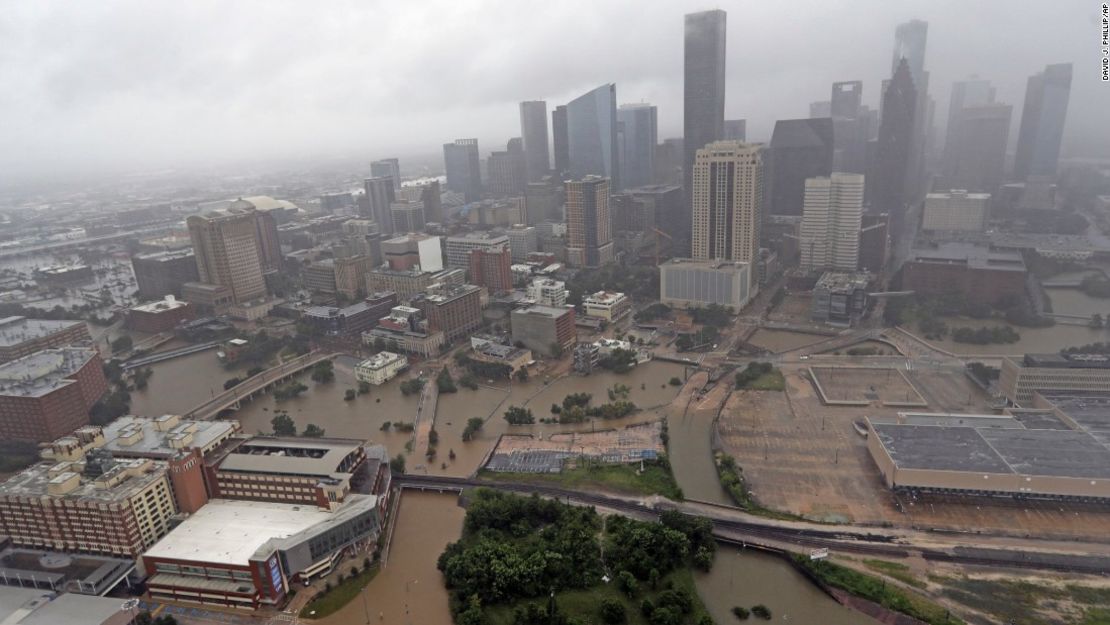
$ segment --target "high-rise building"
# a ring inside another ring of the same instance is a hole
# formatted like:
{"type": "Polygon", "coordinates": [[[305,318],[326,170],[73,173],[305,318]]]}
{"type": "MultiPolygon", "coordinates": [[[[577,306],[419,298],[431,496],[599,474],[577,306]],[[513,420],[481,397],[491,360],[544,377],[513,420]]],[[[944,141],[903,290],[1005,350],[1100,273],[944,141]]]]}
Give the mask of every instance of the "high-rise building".
{"type": "Polygon", "coordinates": [[[556,177],[548,175],[535,182],[531,182],[526,185],[525,196],[525,211],[526,223],[534,225],[546,220],[563,221],[562,207],[563,201],[562,196],[563,186],[556,177]]]}
{"type": "Polygon", "coordinates": [[[552,112],[552,140],[554,159],[554,170],[557,175],[562,175],[569,170],[570,165],[567,111],[567,105],[558,105],[552,112]]]}
{"type": "Polygon", "coordinates": [[[491,293],[499,293],[512,290],[512,276],[511,272],[512,252],[508,245],[496,250],[475,249],[470,251],[469,268],[469,280],[471,284],[484,287],[491,293]]]}
{"type": "Polygon", "coordinates": [[[638,232],[650,232],[655,226],[655,218],[654,203],[649,200],[627,193],[610,195],[610,208],[613,231],[638,232]]]}
{"type": "Polygon", "coordinates": [[[547,108],[545,101],[526,101],[520,103],[521,133],[525,155],[525,167],[528,182],[539,181],[550,169],[550,162],[548,142],[547,108]]]}
{"type": "Polygon", "coordinates": [[[195,256],[191,247],[182,249],[135,255],[131,257],[132,266],[138,288],[138,296],[143,299],[159,299],[170,294],[180,297],[182,284],[199,280],[195,256]]]}
{"type": "Polygon", "coordinates": [[[801,268],[808,271],[817,270],[854,271],[858,268],[864,182],[864,175],[835,172],[831,176],[806,179],[804,209],[800,235],[801,268]]]}
{"type": "Polygon", "coordinates": [[[538,251],[538,236],[535,227],[521,224],[517,224],[506,230],[506,235],[509,240],[509,245],[511,252],[511,258],[513,263],[522,263],[526,261],[529,254],[538,251]]]}
{"type": "Polygon", "coordinates": [[[809,118],[817,119],[818,118],[826,118],[831,116],[831,102],[827,100],[825,101],[819,101],[811,102],[809,106],[809,118]]]}
{"type": "Polygon", "coordinates": [[[964,189],[975,192],[996,193],[1004,178],[1004,167],[1012,110],[1010,105],[993,103],[960,108],[948,120],[949,137],[945,147],[945,156],[942,162],[942,188],[955,189],[964,189]]]}
{"type": "Polygon", "coordinates": [[[399,165],[399,159],[395,158],[389,158],[371,162],[371,177],[388,177],[392,179],[394,190],[400,189],[401,185],[401,181],[399,165]]]}
{"type": "Polygon", "coordinates": [[[466,202],[480,201],[482,192],[481,171],[478,143],[478,139],[459,139],[452,143],[448,143],[443,145],[446,174],[446,186],[448,190],[462,193],[466,202]]]}
{"type": "Polygon", "coordinates": [[[609,208],[610,180],[599,176],[587,176],[581,179],[566,181],[567,261],[573,266],[600,266],[613,260],[612,228],[609,208]]]}
{"type": "Polygon", "coordinates": [[[381,243],[381,252],[390,269],[402,271],[413,269],[419,269],[426,272],[435,272],[444,270],[443,257],[440,242],[440,237],[417,234],[410,234],[389,239],[381,243]]]}
{"type": "Polygon", "coordinates": [[[990,81],[983,79],[972,78],[965,80],[953,82],[948,111],[943,157],[945,161],[950,160],[950,149],[955,143],[954,139],[959,131],[957,120],[962,110],[966,108],[988,105],[994,102],[995,96],[995,89],[991,86],[990,81]]]}
{"type": "Polygon", "coordinates": [[[504,235],[499,235],[487,232],[472,232],[457,236],[448,237],[445,242],[446,262],[446,267],[465,269],[469,267],[470,252],[474,249],[483,249],[489,251],[497,250],[509,246],[509,238],[504,235]]]}
{"type": "Polygon", "coordinates": [[[466,336],[480,327],[482,323],[481,298],[481,289],[477,286],[469,284],[457,285],[440,284],[428,289],[426,293],[417,296],[412,302],[413,306],[423,311],[432,329],[442,331],[445,339],[449,343],[466,336]]]}
{"type": "Polygon", "coordinates": [[[722,140],[746,142],[746,119],[733,119],[731,120],[724,120],[722,140]]]}
{"type": "Polygon", "coordinates": [[[571,177],[576,179],[591,175],[609,178],[616,189],[620,185],[616,89],[615,84],[604,84],[567,103],[566,109],[569,167],[568,171],[571,177]]]}
{"type": "Polygon", "coordinates": [[[264,297],[266,292],[256,216],[253,211],[237,212],[214,212],[203,215],[190,216],[187,221],[193,245],[200,282],[223,286],[230,290],[234,302],[238,304],[264,297]]]}
{"type": "Polygon", "coordinates": [[[693,170],[696,153],[710,143],[722,139],[724,119],[727,15],[722,9],[685,14],[684,57],[684,132],[685,150],[683,163],[685,192],[687,199],[691,197],[693,170]]]}
{"type": "MultiPolygon", "coordinates": [[[[925,166],[927,146],[931,132],[933,102],[928,95],[929,73],[924,68],[928,23],[922,20],[913,19],[897,26],[891,68],[892,76],[896,75],[901,61],[906,60],[915,98],[911,123],[910,146],[908,151],[907,172],[903,190],[907,201],[917,197],[925,178],[925,166]]],[[[886,117],[886,99],[884,93],[882,117],[886,117]]],[[[896,222],[900,216],[893,214],[896,222]]]]}
{"type": "Polygon", "coordinates": [[[862,103],[862,81],[844,81],[833,83],[830,102],[830,117],[854,118],[858,116],[860,107],[862,103]]]}
{"type": "Polygon", "coordinates": [[[384,234],[392,234],[394,229],[391,211],[391,206],[396,199],[396,194],[393,184],[393,179],[388,176],[381,176],[364,179],[365,199],[361,212],[362,216],[374,220],[378,225],[379,231],[384,234]]]}
{"type": "Polygon", "coordinates": [[[908,61],[902,61],[883,93],[882,117],[875,149],[874,167],[867,179],[871,190],[868,194],[871,212],[887,212],[891,217],[891,231],[894,238],[898,239],[907,201],[906,184],[910,174],[910,160],[913,136],[915,110],[918,100],[908,61]]]}
{"type": "Polygon", "coordinates": [[[619,151],[622,188],[631,188],[650,184],[654,178],[654,160],[655,148],[658,141],[657,132],[657,108],[650,104],[622,104],[617,111],[618,131],[620,142],[619,151]]]}
{"type": "Polygon", "coordinates": [[[1028,80],[1014,163],[1014,180],[1024,181],[1031,176],[1055,176],[1069,99],[1072,76],[1072,63],[1047,65],[1043,72],[1031,76],[1028,80]]]}
{"type": "Polygon", "coordinates": [[[904,58],[907,62],[909,72],[916,83],[922,77],[924,70],[924,63],[927,38],[928,23],[922,20],[914,19],[896,26],[895,43],[891,68],[892,74],[897,72],[899,64],[904,58]]]}
{"type": "Polygon", "coordinates": [[[832,172],[834,149],[833,120],[826,118],[780,120],[776,122],[772,136],[768,157],[765,163],[767,169],[765,179],[767,186],[764,197],[765,207],[771,215],[801,215],[806,180],[815,177],[829,176],[832,172]]]}
{"type": "Polygon", "coordinates": [[[655,226],[664,231],[671,237],[672,248],[676,253],[688,254],[691,220],[687,218],[684,209],[685,200],[682,188],[677,185],[654,184],[627,190],[627,194],[651,206],[652,222],[655,226]]]}
{"type": "Polygon", "coordinates": [[[394,233],[400,233],[419,232],[425,229],[425,215],[423,203],[418,201],[394,201],[390,207],[394,233]]]}
{"type": "Polygon", "coordinates": [[[425,221],[439,223],[443,222],[443,209],[440,184],[438,180],[432,180],[422,183],[403,186],[399,192],[398,199],[409,201],[420,201],[424,206],[424,213],[425,221]]]}
{"type": "Polygon", "coordinates": [[[843,172],[864,173],[866,169],[866,147],[868,139],[868,119],[865,118],[862,103],[862,81],[844,81],[833,83],[830,104],[830,113],[833,123],[834,150],[833,155],[833,170],[843,172]]]}
{"type": "Polygon", "coordinates": [[[740,261],[755,267],[758,258],[762,195],[762,158],[758,146],[735,142],[722,141],[712,143],[697,152],[694,164],[693,191],[692,255],[695,260],[719,260],[740,261]]]}
{"type": "Polygon", "coordinates": [[[79,347],[62,347],[42,350],[0,365],[0,436],[4,440],[38,442],[46,442],[68,434],[89,422],[89,410],[109,390],[103,371],[103,363],[95,349],[79,347]]]}
{"type": "Polygon", "coordinates": [[[969,193],[965,190],[957,189],[952,191],[931,193],[926,195],[922,220],[922,230],[937,232],[981,232],[985,226],[988,205],[991,195],[986,193],[969,193]]]}
{"type": "Polygon", "coordinates": [[[859,258],[859,270],[879,274],[886,265],[890,250],[890,243],[888,231],[888,216],[884,213],[868,213],[862,216],[861,224],[859,258]]]}
{"type": "Polygon", "coordinates": [[[488,190],[491,194],[501,196],[522,196],[525,190],[526,180],[526,163],[527,155],[521,138],[514,138],[509,140],[505,151],[492,152],[487,162],[488,172],[488,190]]]}

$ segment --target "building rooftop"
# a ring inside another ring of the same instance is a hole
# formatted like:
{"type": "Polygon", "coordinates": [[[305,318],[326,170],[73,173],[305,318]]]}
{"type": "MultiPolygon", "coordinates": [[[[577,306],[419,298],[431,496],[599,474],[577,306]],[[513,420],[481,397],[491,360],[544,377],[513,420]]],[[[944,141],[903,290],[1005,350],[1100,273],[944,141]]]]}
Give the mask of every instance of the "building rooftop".
{"type": "Polygon", "coordinates": [[[163,299],[134,306],[129,310],[134,311],[148,313],[160,313],[178,309],[189,306],[188,302],[182,300],[178,300],[172,295],[168,295],[163,299]]]}
{"type": "Polygon", "coordinates": [[[627,299],[624,293],[616,292],[599,291],[584,298],[584,302],[600,304],[613,304],[623,299],[627,299]]]}
{"type": "Polygon", "coordinates": [[[704,260],[697,260],[685,258],[673,258],[661,264],[662,267],[680,266],[699,269],[728,270],[742,269],[747,267],[748,263],[737,261],[730,261],[718,259],[704,260]]]}
{"type": "Polygon", "coordinates": [[[400,354],[386,351],[382,351],[358,363],[357,367],[364,368],[375,369],[380,369],[407,358],[400,354]]]}
{"type": "Polygon", "coordinates": [[[159,262],[168,262],[179,259],[186,258],[191,258],[195,256],[194,251],[192,247],[187,247],[176,249],[136,255],[134,258],[144,261],[159,262]]]}
{"type": "Polygon", "coordinates": [[[983,269],[1024,272],[1026,268],[1021,254],[1016,251],[995,249],[988,246],[962,242],[945,242],[928,247],[915,247],[911,251],[907,262],[939,264],[962,264],[974,269],[983,269]]]}
{"type": "Polygon", "coordinates": [[[95,597],[81,594],[65,593],[56,596],[48,590],[16,587],[3,585],[0,589],[0,623],[7,625],[99,625],[107,622],[120,614],[122,602],[119,598],[95,597]]]}
{"type": "Polygon", "coordinates": [[[953,189],[948,191],[927,193],[926,199],[941,199],[964,198],[972,200],[978,200],[985,201],[991,199],[991,194],[987,193],[969,193],[968,191],[959,189],[953,189]]]}
{"type": "Polygon", "coordinates": [[[1068,354],[1050,353],[1048,354],[1026,354],[1022,360],[1022,366],[1027,367],[1050,368],[1095,369],[1110,368],[1110,355],[1100,354],[1068,354]]]}
{"type": "Polygon", "coordinates": [[[995,232],[990,235],[991,245],[1002,248],[1034,249],[1039,251],[1061,253],[1081,253],[1085,254],[1104,251],[1103,247],[1084,235],[1043,234],[1029,233],[995,232]]]}
{"type": "Polygon", "coordinates": [[[485,244],[508,243],[508,239],[507,235],[482,231],[476,232],[469,232],[458,235],[447,237],[447,242],[481,243],[485,244]]]}
{"type": "Polygon", "coordinates": [[[105,441],[103,448],[118,454],[173,457],[183,448],[204,448],[217,441],[226,438],[240,429],[239,421],[230,420],[199,421],[181,420],[179,416],[168,414],[153,418],[130,415],[119,418],[102,427],[105,441]]]}
{"type": "Polygon", "coordinates": [[[65,330],[75,325],[85,323],[79,320],[58,320],[30,319],[20,316],[10,316],[0,320],[0,347],[9,347],[40,338],[65,330]]]}
{"type": "Polygon", "coordinates": [[[89,464],[85,461],[37,464],[13,476],[0,485],[0,496],[39,497],[52,497],[72,500],[102,502],[122,501],[156,481],[164,477],[166,470],[165,463],[148,459],[112,459],[103,465],[104,471],[95,477],[84,473],[89,464]],[[78,478],[77,482],[72,481],[74,477],[78,478]]]}
{"type": "Polygon", "coordinates": [[[870,273],[862,272],[847,273],[835,272],[825,272],[816,283],[815,288],[825,289],[831,291],[852,291],[860,289],[866,289],[871,279],[870,273]]]}
{"type": "Polygon", "coordinates": [[[0,365],[0,395],[28,397],[41,397],[76,381],[68,379],[92,359],[98,357],[98,351],[90,348],[63,347],[44,350],[0,365]]]}
{"type": "Polygon", "coordinates": [[[224,458],[220,465],[220,470],[232,471],[330,477],[343,473],[340,466],[347,457],[361,446],[361,441],[342,439],[316,439],[253,437],[240,445],[224,458]]]}
{"type": "Polygon", "coordinates": [[[568,312],[568,308],[559,308],[535,304],[524,308],[513,310],[511,314],[514,316],[518,315],[543,316],[554,318],[560,317],[568,312]]]}

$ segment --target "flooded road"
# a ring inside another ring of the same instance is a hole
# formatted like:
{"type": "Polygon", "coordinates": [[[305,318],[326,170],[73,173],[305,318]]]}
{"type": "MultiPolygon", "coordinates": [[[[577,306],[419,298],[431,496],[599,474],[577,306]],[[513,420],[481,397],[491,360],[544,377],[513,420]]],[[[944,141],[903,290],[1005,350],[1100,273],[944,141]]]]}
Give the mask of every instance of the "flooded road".
{"type": "Polygon", "coordinates": [[[306,621],[323,625],[348,625],[354,623],[367,623],[397,625],[448,625],[452,622],[448,602],[448,593],[443,583],[442,575],[436,567],[436,561],[448,543],[457,540],[461,534],[465,510],[457,505],[457,496],[409,491],[403,495],[397,517],[388,560],[360,596],[336,613],[317,621],[306,621]]]}
{"type": "MultiPolygon", "coordinates": [[[[1055,326],[1044,328],[1035,328],[1013,327],[1022,336],[1018,342],[1005,344],[980,345],[954,342],[950,337],[943,340],[928,340],[930,344],[959,355],[1021,355],[1025,353],[1054,353],[1066,347],[1084,345],[1089,343],[1110,341],[1110,333],[1103,329],[1097,330],[1082,326],[1059,323],[1055,326]]],[[[985,319],[981,320],[966,318],[949,318],[945,320],[950,329],[966,327],[971,328],[990,327],[1001,325],[998,320],[985,319]]]]}

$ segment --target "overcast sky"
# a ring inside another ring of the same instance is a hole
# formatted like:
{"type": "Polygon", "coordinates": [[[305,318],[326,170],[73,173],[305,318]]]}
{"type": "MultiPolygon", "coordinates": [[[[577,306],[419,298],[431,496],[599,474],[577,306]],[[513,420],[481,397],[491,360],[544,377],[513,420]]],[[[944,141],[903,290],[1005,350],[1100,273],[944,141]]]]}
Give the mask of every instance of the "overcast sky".
{"type": "Polygon", "coordinates": [[[994,81],[1000,101],[1014,104],[1018,120],[1027,77],[1049,63],[1073,61],[1075,69],[1064,150],[1080,154],[1110,153],[1110,84],[1099,81],[1098,3],[1092,0],[1000,1],[747,1],[712,4],[687,0],[486,0],[298,1],[8,0],[0,17],[0,181],[49,172],[62,174],[102,169],[136,170],[220,161],[257,161],[351,156],[363,158],[435,153],[443,142],[459,137],[479,137],[483,156],[519,133],[517,101],[546,98],[550,108],[600,84],[615,81],[619,103],[645,101],[659,106],[660,138],[681,135],[683,13],[711,8],[728,10],[726,118],[748,118],[749,140],[766,140],[775,120],[807,116],[810,101],[828,99],[831,81],[863,79],[865,104],[877,105],[880,80],[889,75],[895,25],[915,17],[930,22],[926,62],[941,130],[952,81],[975,74],[994,81]]]}

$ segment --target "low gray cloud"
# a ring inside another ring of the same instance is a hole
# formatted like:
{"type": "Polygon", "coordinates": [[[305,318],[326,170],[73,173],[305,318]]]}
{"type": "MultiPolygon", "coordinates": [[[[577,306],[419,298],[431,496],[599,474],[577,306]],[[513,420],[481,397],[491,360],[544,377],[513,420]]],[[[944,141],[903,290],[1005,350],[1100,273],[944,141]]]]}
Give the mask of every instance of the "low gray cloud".
{"type": "Polygon", "coordinates": [[[0,25],[0,177],[109,168],[126,169],[244,160],[434,153],[445,140],[477,136],[486,152],[519,133],[516,101],[547,98],[551,107],[601,83],[615,82],[621,102],[646,101],[660,106],[660,137],[681,135],[683,13],[711,7],[728,10],[727,116],[748,118],[751,139],[766,139],[776,119],[806,116],[810,101],[826,99],[832,80],[865,80],[865,102],[877,106],[880,81],[889,74],[895,24],[915,17],[930,21],[927,62],[939,118],[944,115],[952,81],[975,73],[994,82],[1000,100],[1014,105],[1017,122],[1027,77],[1049,63],[1073,61],[1075,74],[1064,152],[1090,154],[1110,152],[1105,110],[1110,103],[1110,86],[1098,80],[1097,2],[1010,3],[998,1],[727,2],[717,8],[697,2],[450,0],[399,2],[330,2],[102,0],[98,2],[28,1],[6,4],[0,25]]]}

